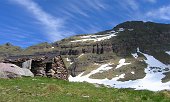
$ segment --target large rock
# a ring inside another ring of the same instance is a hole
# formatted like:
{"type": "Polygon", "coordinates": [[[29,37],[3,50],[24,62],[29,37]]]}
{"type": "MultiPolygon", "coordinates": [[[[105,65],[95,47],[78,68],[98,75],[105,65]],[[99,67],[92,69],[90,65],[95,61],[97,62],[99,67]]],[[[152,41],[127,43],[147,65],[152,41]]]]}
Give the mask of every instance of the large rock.
{"type": "Polygon", "coordinates": [[[13,78],[25,76],[33,77],[34,75],[30,70],[25,68],[21,68],[13,64],[5,63],[0,63],[0,78],[13,78]]]}

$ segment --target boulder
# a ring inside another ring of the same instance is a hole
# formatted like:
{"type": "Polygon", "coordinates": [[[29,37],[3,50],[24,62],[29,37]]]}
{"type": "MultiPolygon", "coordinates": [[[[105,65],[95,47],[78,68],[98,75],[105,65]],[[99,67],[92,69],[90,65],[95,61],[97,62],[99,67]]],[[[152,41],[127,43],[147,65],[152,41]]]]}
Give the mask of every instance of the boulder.
{"type": "Polygon", "coordinates": [[[33,77],[34,75],[30,70],[25,68],[21,68],[13,64],[5,63],[0,63],[0,78],[13,78],[20,77],[24,76],[33,77]]]}

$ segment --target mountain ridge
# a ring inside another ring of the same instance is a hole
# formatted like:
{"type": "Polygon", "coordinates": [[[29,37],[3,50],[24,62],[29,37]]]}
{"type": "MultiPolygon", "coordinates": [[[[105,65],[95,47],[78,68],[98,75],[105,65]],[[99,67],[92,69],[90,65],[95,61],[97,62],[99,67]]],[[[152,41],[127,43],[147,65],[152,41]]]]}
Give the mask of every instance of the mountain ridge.
{"type": "Polygon", "coordinates": [[[149,77],[150,79],[148,82],[154,83],[155,87],[159,90],[166,89],[170,89],[168,86],[170,81],[170,56],[168,52],[170,51],[170,24],[163,24],[150,22],[134,21],[127,21],[116,26],[112,29],[101,32],[90,34],[78,35],[63,39],[50,44],[48,43],[43,43],[33,46],[27,48],[23,50],[18,50],[18,52],[11,53],[13,49],[9,49],[9,55],[6,51],[4,56],[15,55],[32,54],[39,54],[49,52],[58,52],[62,57],[66,66],[69,71],[70,75],[70,81],[86,81],[91,83],[96,82],[96,83],[109,85],[113,87],[118,87],[119,85],[125,88],[132,88],[141,89],[156,90],[151,87],[153,86],[141,85],[141,86],[137,83],[145,83],[147,78],[149,77]],[[128,82],[129,86],[125,86],[128,82]],[[161,76],[155,79],[158,75],[161,76]],[[150,78],[149,76],[152,76],[153,78],[150,78]],[[167,86],[164,89],[163,86],[167,86]]]}

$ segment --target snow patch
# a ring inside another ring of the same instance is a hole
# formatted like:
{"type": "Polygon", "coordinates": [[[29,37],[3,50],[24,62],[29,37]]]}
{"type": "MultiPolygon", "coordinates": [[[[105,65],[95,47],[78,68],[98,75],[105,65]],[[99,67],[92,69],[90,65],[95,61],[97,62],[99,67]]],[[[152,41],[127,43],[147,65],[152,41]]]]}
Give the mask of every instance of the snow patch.
{"type": "Polygon", "coordinates": [[[153,56],[140,52],[142,54],[148,59],[144,61],[148,64],[148,67],[158,67],[163,68],[167,66],[167,65],[164,64],[158,60],[153,57],[153,56]]]}
{"type": "Polygon", "coordinates": [[[119,28],[118,31],[121,32],[125,30],[124,28],[119,28]]]}
{"type": "Polygon", "coordinates": [[[134,70],[133,72],[132,70],[131,74],[135,74],[134,70]]]}
{"type": "Polygon", "coordinates": [[[133,53],[131,54],[136,60],[138,58],[138,54],[137,53],[133,53]]]}
{"type": "Polygon", "coordinates": [[[115,33],[115,31],[113,30],[108,33],[115,33]]]}
{"type": "MultiPolygon", "coordinates": [[[[166,68],[170,69],[170,66],[168,65],[166,65],[154,58],[153,56],[140,52],[139,48],[138,47],[137,51],[142,54],[148,59],[146,60],[144,60],[146,64],[147,62],[147,68],[145,68],[145,70],[146,76],[144,78],[135,80],[123,81],[125,82],[118,81],[118,79],[123,78],[124,78],[125,74],[122,74],[113,78],[110,80],[106,78],[104,79],[92,79],[88,77],[91,75],[100,72],[102,70],[108,70],[112,68],[108,66],[108,64],[103,65],[97,69],[88,74],[84,76],[82,76],[84,72],[75,77],[70,76],[69,79],[69,81],[77,82],[81,82],[85,81],[90,83],[94,83],[108,85],[112,87],[119,88],[133,88],[137,90],[141,90],[145,89],[153,91],[158,91],[163,90],[165,89],[170,90],[170,82],[163,83],[162,84],[161,79],[165,77],[164,73],[169,71],[164,70],[166,68]],[[152,70],[156,68],[161,69],[162,69],[161,71],[156,71],[152,70]],[[154,68],[152,67],[156,67],[154,68]]],[[[118,62],[120,63],[119,66],[125,63],[125,59],[122,59],[118,62]]],[[[134,73],[132,72],[131,72],[132,74],[134,73]]]]}
{"type": "Polygon", "coordinates": [[[99,73],[101,73],[108,70],[112,69],[114,67],[110,67],[111,64],[103,64],[105,65],[101,65],[98,69],[91,71],[92,72],[85,76],[89,77],[94,74],[99,73]]]}
{"type": "Polygon", "coordinates": [[[112,67],[108,66],[112,64],[110,64],[103,64],[105,65],[101,65],[98,69],[92,71],[88,74],[84,76],[81,76],[85,73],[83,72],[77,76],[75,77],[69,76],[69,81],[78,82],[76,81],[81,82],[86,81],[91,83],[97,83],[102,84],[97,80],[99,79],[96,80],[88,78],[90,77],[90,76],[97,73],[101,73],[108,70],[112,69],[112,67]],[[94,80],[94,82],[92,81],[94,80]]]}
{"type": "Polygon", "coordinates": [[[68,62],[71,61],[69,58],[66,58],[66,59],[68,62]]]}
{"type": "Polygon", "coordinates": [[[117,69],[123,66],[131,64],[132,63],[125,63],[125,59],[120,59],[119,64],[120,65],[117,65],[115,69],[117,69]]]}
{"type": "Polygon", "coordinates": [[[133,31],[135,29],[128,29],[129,31],[133,31]]]}
{"type": "Polygon", "coordinates": [[[170,55],[170,51],[166,51],[166,53],[170,55]]]}
{"type": "Polygon", "coordinates": [[[78,56],[78,58],[82,57],[84,54],[82,52],[82,54],[78,56]]]}
{"type": "Polygon", "coordinates": [[[101,64],[95,63],[93,64],[95,65],[99,65],[101,64]]]}
{"type": "Polygon", "coordinates": [[[80,36],[81,39],[79,40],[75,40],[70,42],[81,42],[92,41],[97,42],[95,41],[100,41],[112,38],[113,37],[118,35],[115,35],[119,32],[111,31],[107,33],[109,33],[110,34],[98,35],[92,35],[80,36]]]}
{"type": "Polygon", "coordinates": [[[66,58],[66,61],[71,63],[70,64],[70,65],[74,63],[68,58],[66,58]]]}

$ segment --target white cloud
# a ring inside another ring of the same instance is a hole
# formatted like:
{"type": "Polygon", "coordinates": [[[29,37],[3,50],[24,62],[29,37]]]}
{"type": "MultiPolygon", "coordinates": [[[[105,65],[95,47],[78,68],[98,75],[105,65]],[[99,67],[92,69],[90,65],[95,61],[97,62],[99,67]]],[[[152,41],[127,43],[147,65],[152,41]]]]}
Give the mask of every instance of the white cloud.
{"type": "Polygon", "coordinates": [[[36,19],[40,22],[40,24],[44,26],[45,28],[45,33],[47,33],[47,37],[48,35],[50,41],[54,41],[58,40],[62,38],[67,34],[71,33],[72,32],[68,32],[63,30],[64,28],[64,20],[60,18],[57,18],[44,11],[37,3],[32,0],[11,0],[11,1],[16,3],[22,6],[28,10],[33,16],[36,19]]]}
{"type": "Polygon", "coordinates": [[[146,16],[147,14],[147,16],[152,18],[155,19],[169,20],[170,20],[170,11],[169,13],[170,9],[170,5],[166,6],[164,6],[154,10],[147,12],[146,16]]]}

